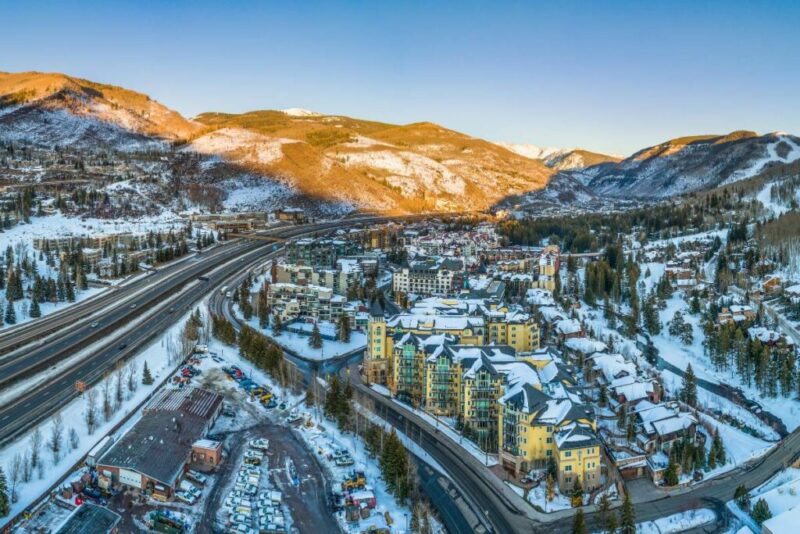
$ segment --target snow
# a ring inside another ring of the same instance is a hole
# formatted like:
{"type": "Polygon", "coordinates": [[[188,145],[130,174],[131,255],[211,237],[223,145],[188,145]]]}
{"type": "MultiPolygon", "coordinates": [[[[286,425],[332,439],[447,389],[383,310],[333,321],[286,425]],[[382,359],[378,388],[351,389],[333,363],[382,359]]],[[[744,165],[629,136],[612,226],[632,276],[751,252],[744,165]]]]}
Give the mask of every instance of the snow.
{"type": "Polygon", "coordinates": [[[762,188],[756,196],[756,198],[764,207],[767,210],[775,216],[780,216],[789,211],[790,207],[776,202],[771,198],[771,194],[774,183],[768,183],[762,188]]]}
{"type": "MultiPolygon", "coordinates": [[[[359,331],[351,331],[351,337],[349,342],[344,342],[337,340],[324,339],[321,349],[316,349],[309,346],[310,334],[314,324],[309,323],[293,326],[302,326],[309,335],[305,335],[283,330],[279,336],[274,336],[271,329],[259,329],[258,319],[251,319],[248,324],[256,329],[261,331],[280,345],[303,358],[313,360],[322,361],[366,349],[367,335],[359,331]]],[[[331,323],[319,322],[318,325],[322,334],[335,335],[335,325],[331,323]]]]}
{"type": "MultiPolygon", "coordinates": [[[[546,484],[540,483],[539,485],[530,489],[526,498],[529,503],[540,508],[545,512],[548,513],[572,508],[570,496],[561,494],[556,484],[554,488],[555,494],[552,501],[548,501],[546,497],[546,484]]],[[[588,495],[584,495],[584,501],[588,500],[588,495]]]]}
{"type": "Polygon", "coordinates": [[[299,117],[307,117],[322,116],[322,114],[317,112],[312,111],[307,109],[296,107],[279,110],[283,113],[290,116],[299,117]]]}
{"type": "Polygon", "coordinates": [[[637,534],[668,534],[684,532],[716,520],[716,515],[711,509],[702,509],[685,511],[655,520],[642,523],[637,523],[636,528],[637,534]]]}
{"type": "Polygon", "coordinates": [[[243,160],[260,164],[270,164],[278,161],[283,158],[282,145],[299,142],[291,139],[269,137],[265,135],[241,128],[226,127],[209,133],[198,138],[186,146],[181,150],[210,155],[223,155],[233,160],[243,160]]]}
{"type": "Polygon", "coordinates": [[[775,162],[790,163],[800,158],[800,147],[790,137],[785,134],[778,133],[773,134],[777,139],[766,147],[766,155],[762,158],[756,160],[747,168],[736,171],[729,178],[724,181],[722,185],[728,184],[755,176],[767,168],[771,163],[775,162]],[[782,142],[790,146],[791,150],[784,158],[780,157],[777,153],[777,146],[782,142]]]}
{"type": "MultiPolygon", "coordinates": [[[[0,528],[12,517],[21,512],[36,500],[65,474],[62,470],[72,466],[84,457],[112,428],[126,417],[133,415],[115,435],[120,435],[138,420],[140,404],[144,402],[152,392],[171,376],[177,362],[170,362],[165,348],[170,338],[177,336],[189,314],[188,313],[159,340],[153,343],[133,359],[137,366],[137,391],[126,393],[126,398],[108,421],[103,421],[101,406],[101,383],[94,387],[98,392],[98,405],[99,425],[93,434],[88,434],[84,421],[86,402],[83,398],[76,399],[65,405],[59,412],[64,422],[65,445],[62,457],[53,465],[51,452],[43,446],[42,457],[47,466],[41,478],[34,474],[30,482],[17,487],[19,501],[11,505],[11,512],[9,516],[0,519],[0,528]],[[141,384],[141,372],[146,361],[154,380],[154,384],[150,386],[141,384]],[[74,428],[78,432],[79,440],[78,447],[72,451],[68,445],[68,433],[70,428],[74,428]]],[[[14,456],[30,449],[29,439],[34,429],[0,450],[0,464],[6,469],[14,456]]],[[[51,420],[39,426],[44,442],[48,439],[53,422],[51,420]]]]}

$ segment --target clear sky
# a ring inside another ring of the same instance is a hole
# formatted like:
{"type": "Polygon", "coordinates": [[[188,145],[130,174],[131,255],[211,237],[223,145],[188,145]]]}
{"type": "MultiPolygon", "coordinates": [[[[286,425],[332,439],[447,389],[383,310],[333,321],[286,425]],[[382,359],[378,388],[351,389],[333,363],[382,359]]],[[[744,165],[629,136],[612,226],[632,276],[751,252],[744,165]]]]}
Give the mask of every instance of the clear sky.
{"type": "Polygon", "coordinates": [[[326,113],[402,123],[427,120],[483,138],[555,146],[577,146],[624,155],[675,136],[743,130],[800,132],[800,1],[599,1],[499,2],[391,1],[335,2],[295,1],[88,1],[52,2],[0,0],[0,71],[57,71],[142,91],[190,117],[202,111],[238,111],[302,107],[326,113]]]}

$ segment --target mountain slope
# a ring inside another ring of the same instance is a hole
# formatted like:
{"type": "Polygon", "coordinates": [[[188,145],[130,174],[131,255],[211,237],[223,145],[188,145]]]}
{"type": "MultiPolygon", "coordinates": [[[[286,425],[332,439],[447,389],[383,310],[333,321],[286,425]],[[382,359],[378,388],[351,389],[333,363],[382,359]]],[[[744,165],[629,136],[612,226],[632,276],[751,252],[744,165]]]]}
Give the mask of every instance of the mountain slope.
{"type": "Polygon", "coordinates": [[[157,140],[173,141],[193,135],[201,126],[145,95],[119,87],[97,83],[60,74],[31,72],[19,73],[0,73],[0,126],[4,138],[25,140],[38,144],[64,144],[106,147],[136,148],[157,146],[157,140]]]}
{"type": "Polygon", "coordinates": [[[431,123],[418,123],[401,126],[340,116],[266,110],[234,115],[213,113],[201,114],[195,119],[207,127],[187,148],[201,153],[224,154],[235,157],[239,165],[286,178],[302,191],[372,209],[413,211],[428,210],[472,210],[485,208],[507,196],[543,188],[553,171],[539,162],[520,156],[492,143],[456,132],[431,123]],[[209,149],[209,136],[226,135],[232,142],[223,149],[209,149]],[[264,151],[255,147],[270,144],[268,162],[264,158],[264,151]]]}
{"type": "Polygon", "coordinates": [[[570,170],[581,169],[603,163],[621,161],[621,157],[597,153],[581,149],[568,149],[549,147],[541,147],[531,144],[497,143],[499,145],[515,153],[531,159],[539,160],[549,167],[558,170],[570,170]]]}
{"type": "Polygon", "coordinates": [[[707,189],[745,179],[755,175],[772,165],[789,162],[800,157],[800,138],[781,133],[759,135],[753,132],[738,131],[725,135],[712,135],[678,138],[640,151],[615,165],[604,165],[589,169],[584,182],[587,187],[597,194],[619,197],[633,196],[638,197],[664,198],[679,194],[707,189]]]}

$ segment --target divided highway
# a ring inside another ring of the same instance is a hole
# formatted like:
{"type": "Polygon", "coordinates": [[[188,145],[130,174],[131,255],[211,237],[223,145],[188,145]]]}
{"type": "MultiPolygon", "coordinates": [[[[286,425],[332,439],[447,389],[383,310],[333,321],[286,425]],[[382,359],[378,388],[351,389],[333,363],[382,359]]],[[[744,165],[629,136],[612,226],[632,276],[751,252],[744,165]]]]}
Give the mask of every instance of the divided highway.
{"type": "MultiPolygon", "coordinates": [[[[0,406],[0,445],[7,443],[48,418],[66,403],[78,396],[75,386],[76,380],[82,380],[89,385],[95,384],[124,361],[138,353],[175,323],[180,317],[234,274],[247,270],[275,254],[272,245],[259,240],[249,240],[228,243],[131,284],[131,289],[113,290],[102,300],[98,299],[76,312],[77,318],[69,313],[56,315],[50,322],[47,316],[31,324],[30,328],[13,332],[14,336],[0,338],[5,342],[19,334],[30,340],[31,344],[0,357],[0,384],[4,389],[14,382],[39,376],[46,376],[45,382],[0,406]],[[40,375],[60,363],[59,369],[51,375],[40,375]],[[41,341],[48,331],[54,333],[41,341]],[[89,317],[102,311],[99,317],[89,317]],[[72,364],[62,364],[67,358],[72,364]]],[[[273,228],[260,235],[288,239],[364,222],[379,223],[394,219],[387,217],[362,217],[332,222],[273,228]]]]}

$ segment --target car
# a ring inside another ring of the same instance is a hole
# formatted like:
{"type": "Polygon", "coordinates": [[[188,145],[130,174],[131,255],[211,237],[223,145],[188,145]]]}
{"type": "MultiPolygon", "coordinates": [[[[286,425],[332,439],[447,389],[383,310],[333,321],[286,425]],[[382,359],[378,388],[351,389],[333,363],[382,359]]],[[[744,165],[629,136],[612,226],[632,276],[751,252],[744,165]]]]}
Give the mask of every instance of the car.
{"type": "Polygon", "coordinates": [[[132,310],[133,309],[137,307],[137,305],[138,304],[134,303],[129,306],[132,310]]]}
{"type": "Polygon", "coordinates": [[[188,504],[193,505],[198,499],[200,497],[192,493],[185,491],[179,490],[175,492],[176,498],[188,504]]]}
{"type": "Polygon", "coordinates": [[[189,478],[202,485],[206,484],[208,480],[207,476],[195,470],[189,470],[186,474],[188,478],[189,478]]]}
{"type": "Polygon", "coordinates": [[[124,350],[128,345],[127,343],[123,343],[119,345],[118,350],[124,350]]]}
{"type": "Polygon", "coordinates": [[[247,445],[252,449],[260,450],[265,451],[269,449],[269,440],[265,438],[257,438],[251,440],[247,445]]]}
{"type": "Polygon", "coordinates": [[[97,327],[99,324],[98,322],[94,322],[90,324],[90,327],[93,328],[97,327]]]}
{"type": "Polygon", "coordinates": [[[242,514],[238,513],[236,514],[232,514],[229,519],[230,519],[231,523],[236,524],[240,524],[250,526],[250,518],[242,514]]]}

